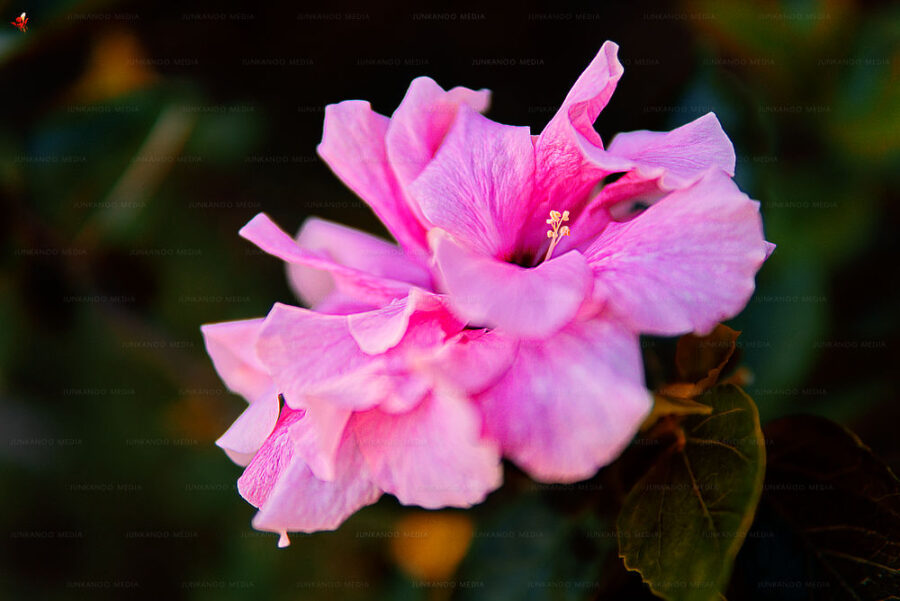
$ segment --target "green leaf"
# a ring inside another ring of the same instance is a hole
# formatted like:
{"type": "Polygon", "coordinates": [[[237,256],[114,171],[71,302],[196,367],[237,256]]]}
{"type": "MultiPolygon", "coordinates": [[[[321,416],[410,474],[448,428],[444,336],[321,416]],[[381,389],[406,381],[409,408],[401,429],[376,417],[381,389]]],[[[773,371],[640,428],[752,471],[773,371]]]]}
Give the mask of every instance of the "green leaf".
{"type": "Polygon", "coordinates": [[[795,416],[779,419],[766,426],[765,433],[769,451],[769,463],[760,510],[760,517],[754,525],[753,544],[746,549],[749,560],[742,588],[777,592],[781,583],[802,582],[815,584],[811,598],[864,601],[895,599],[900,591],[900,478],[850,431],[827,419],[811,416],[795,416]],[[780,560],[769,561],[775,548],[792,548],[790,561],[780,560]]]}
{"type": "Polygon", "coordinates": [[[683,421],[677,439],[627,495],[617,522],[620,554],[629,570],[637,571],[655,594],[671,601],[703,601],[720,598],[728,582],[733,562],[751,524],[762,488],[765,465],[764,442],[755,405],[741,389],[732,385],[719,385],[696,400],[713,408],[709,416],[691,416],[683,421]]]}

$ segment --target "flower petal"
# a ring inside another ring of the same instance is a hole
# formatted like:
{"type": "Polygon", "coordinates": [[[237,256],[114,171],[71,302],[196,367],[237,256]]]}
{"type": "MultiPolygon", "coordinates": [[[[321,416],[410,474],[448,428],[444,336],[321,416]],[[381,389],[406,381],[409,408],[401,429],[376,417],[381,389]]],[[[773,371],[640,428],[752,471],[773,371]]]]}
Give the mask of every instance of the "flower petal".
{"type": "Polygon", "coordinates": [[[612,96],[624,70],[617,56],[619,46],[614,42],[606,41],[592,61],[579,77],[567,95],[560,108],[542,132],[536,144],[539,157],[545,158],[558,153],[573,154],[578,150],[573,133],[577,133],[602,148],[602,142],[593,125],[602,110],[607,104],[612,96]]]}
{"type": "Polygon", "coordinates": [[[485,434],[499,441],[504,453],[537,480],[547,482],[573,482],[591,477],[598,469],[615,459],[635,434],[653,404],[643,382],[643,370],[637,336],[609,321],[594,319],[572,325],[547,340],[520,343],[517,357],[504,377],[479,397],[485,425],[485,434]]]}
{"type": "Polygon", "coordinates": [[[200,327],[207,351],[219,375],[230,390],[245,397],[250,403],[268,391],[271,386],[271,379],[256,352],[256,342],[264,320],[258,317],[254,319],[207,324],[200,327]]]}
{"type": "Polygon", "coordinates": [[[325,315],[296,307],[276,304],[267,318],[258,345],[258,353],[291,407],[308,408],[313,400],[323,401],[341,409],[361,411],[380,405],[385,411],[405,411],[418,404],[429,388],[428,381],[410,368],[416,356],[425,353],[427,348],[442,345],[447,337],[456,334],[462,326],[438,302],[431,311],[423,311],[421,307],[436,302],[424,293],[409,318],[403,319],[405,307],[402,302],[367,314],[346,316],[325,315]],[[354,334],[369,351],[384,347],[386,351],[374,356],[363,350],[354,334]],[[395,339],[398,343],[397,348],[387,348],[395,339]],[[355,320],[355,333],[351,331],[351,319],[355,320]]]}
{"type": "Polygon", "coordinates": [[[238,490],[245,499],[254,506],[259,507],[264,503],[281,474],[290,463],[294,453],[294,444],[289,432],[289,427],[303,418],[304,410],[296,411],[284,406],[281,411],[276,426],[238,480],[238,490]]]}
{"type": "Polygon", "coordinates": [[[754,289],[754,278],[770,249],[764,239],[758,204],[741,192],[724,171],[712,170],[691,187],[673,192],[630,221],[610,224],[584,253],[595,274],[594,296],[606,301],[607,307],[633,331],[661,335],[677,335],[693,331],[702,333],[711,331],[718,322],[734,316],[744,308],[754,289]]]}
{"type": "MultiPolygon", "coordinates": [[[[486,90],[475,91],[460,86],[445,92],[434,80],[427,77],[420,77],[413,80],[402,102],[392,116],[386,137],[387,155],[402,189],[407,188],[432,160],[454,121],[460,106],[464,104],[479,112],[485,112],[490,102],[490,92],[486,90]]],[[[421,214],[417,203],[409,202],[412,210],[421,214]]]]}
{"type": "Polygon", "coordinates": [[[459,107],[456,120],[434,159],[409,188],[425,216],[432,224],[449,232],[459,241],[483,254],[503,259],[510,258],[517,247],[519,231],[525,224],[534,223],[543,228],[545,216],[534,216],[530,203],[534,165],[534,152],[528,128],[507,126],[491,121],[464,105],[459,107]]]}
{"type": "MultiPolygon", "coordinates": [[[[623,68],[617,57],[618,45],[607,41],[573,86],[557,112],[534,142],[536,161],[535,194],[535,213],[543,217],[553,210],[576,209],[597,182],[615,169],[602,168],[586,160],[579,144],[580,137],[586,139],[601,149],[603,144],[593,125],[599,114],[609,101],[623,72],[623,68]]],[[[542,230],[536,229],[530,232],[525,243],[526,247],[533,248],[545,243],[542,230]]]]}
{"type": "Polygon", "coordinates": [[[429,371],[430,375],[443,385],[455,388],[466,394],[477,394],[489,387],[508,370],[516,354],[517,343],[515,339],[499,334],[494,330],[464,330],[450,340],[431,356],[424,359],[423,364],[429,371]]]}
{"type": "MultiPolygon", "coordinates": [[[[378,277],[404,282],[427,289],[431,289],[431,276],[426,268],[410,259],[402,249],[393,244],[355,229],[317,218],[310,218],[305,221],[296,238],[296,244],[301,248],[318,254],[337,263],[378,277]]],[[[333,303],[335,296],[335,279],[329,271],[299,263],[287,263],[289,281],[297,296],[309,306],[318,309],[318,304],[333,303]]]]}
{"type": "Polygon", "coordinates": [[[343,440],[338,450],[337,471],[333,481],[319,480],[296,453],[296,436],[288,431],[304,428],[303,412],[287,410],[275,431],[239,479],[239,490],[246,499],[260,509],[253,521],[254,528],[274,532],[293,531],[310,532],[335,529],[355,511],[376,501],[382,495],[369,478],[366,466],[351,436],[343,440]]]}
{"type": "Polygon", "coordinates": [[[534,268],[525,268],[465,250],[441,230],[432,230],[429,237],[451,306],[462,319],[478,327],[495,327],[507,333],[527,338],[540,338],[550,336],[573,319],[591,289],[591,273],[583,257],[576,250],[547,261],[534,268]]]}
{"type": "Polygon", "coordinates": [[[319,252],[302,248],[289,236],[275,225],[265,213],[259,213],[239,231],[241,236],[253,243],[263,250],[289,263],[301,265],[328,272],[333,278],[337,289],[356,299],[379,304],[397,298],[406,296],[412,284],[374,275],[336,262],[319,252]]]}
{"type": "Polygon", "coordinates": [[[405,200],[389,162],[385,145],[390,119],[373,111],[368,102],[352,100],[326,106],[323,139],[317,149],[319,154],[337,176],[369,205],[390,232],[404,248],[411,250],[422,249],[425,244],[425,230],[405,200]]]}
{"type": "Polygon", "coordinates": [[[698,180],[711,168],[717,168],[733,176],[736,159],[732,143],[724,132],[715,114],[709,113],[668,133],[643,130],[618,134],[613,140],[608,150],[596,145],[586,137],[580,137],[580,145],[587,158],[600,167],[621,170],[625,167],[632,171],[625,177],[606,188],[611,188],[636,181],[657,180],[660,189],[667,191],[686,187],[698,180]]]}
{"type": "Polygon", "coordinates": [[[279,413],[279,404],[275,387],[271,387],[268,391],[252,402],[229,428],[216,442],[236,464],[244,466],[248,465],[254,455],[274,429],[279,413]]]}
{"type": "Polygon", "coordinates": [[[338,447],[344,435],[351,411],[312,397],[306,397],[303,402],[305,414],[303,420],[290,426],[289,431],[296,445],[297,455],[309,468],[319,480],[333,481],[336,476],[338,447]]]}
{"type": "Polygon", "coordinates": [[[372,355],[383,353],[399,344],[409,329],[413,315],[419,313],[427,313],[429,318],[425,320],[418,320],[416,324],[431,326],[442,339],[448,334],[454,334],[463,328],[463,324],[453,317],[447,309],[444,297],[413,289],[406,299],[400,299],[385,308],[348,315],[348,330],[364,353],[372,355]]]}
{"type": "Polygon", "coordinates": [[[300,308],[276,303],[267,317],[257,345],[259,357],[270,372],[278,390],[282,392],[288,405],[297,408],[305,407],[309,397],[332,401],[346,408],[367,408],[380,401],[383,391],[372,384],[368,388],[357,378],[350,378],[376,359],[362,351],[350,333],[347,316],[326,315],[300,308]],[[336,395],[327,395],[326,390],[336,395]]]}
{"type": "Polygon", "coordinates": [[[430,509],[449,506],[466,507],[483,501],[487,494],[501,484],[502,476],[499,453],[494,444],[480,437],[481,426],[477,410],[464,398],[445,391],[435,392],[411,411],[401,414],[388,414],[376,409],[354,415],[351,421],[361,451],[379,488],[396,496],[401,503],[418,505],[430,509]]]}

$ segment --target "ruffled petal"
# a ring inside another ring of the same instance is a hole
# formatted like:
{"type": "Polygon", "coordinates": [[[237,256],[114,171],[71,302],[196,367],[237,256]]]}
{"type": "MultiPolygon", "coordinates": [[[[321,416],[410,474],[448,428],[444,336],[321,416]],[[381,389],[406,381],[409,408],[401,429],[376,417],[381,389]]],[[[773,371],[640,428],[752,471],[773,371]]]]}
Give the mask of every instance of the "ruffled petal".
{"type": "Polygon", "coordinates": [[[693,183],[711,168],[717,168],[733,176],[736,160],[734,148],[714,113],[709,113],[693,121],[669,132],[656,132],[644,130],[618,134],[611,142],[608,153],[632,160],[637,173],[646,179],[659,179],[660,187],[666,191],[685,187],[693,183]]]}
{"type": "MultiPolygon", "coordinates": [[[[305,221],[296,238],[297,246],[341,265],[382,278],[411,284],[426,289],[431,289],[431,276],[426,268],[409,258],[401,248],[384,240],[352,228],[317,218],[310,218],[305,221]]],[[[335,288],[335,279],[329,270],[311,267],[303,263],[289,262],[286,266],[289,281],[297,296],[309,306],[317,309],[321,306],[328,308],[333,306],[338,297],[335,288]]]]}
{"type": "Polygon", "coordinates": [[[325,315],[309,310],[276,303],[267,317],[257,345],[259,356],[269,371],[279,391],[283,393],[289,406],[297,408],[305,407],[309,398],[326,400],[346,409],[368,408],[380,402],[387,390],[376,381],[367,382],[358,376],[363,369],[369,367],[376,359],[362,351],[350,333],[347,316],[325,315]]]}
{"type": "Polygon", "coordinates": [[[275,388],[271,387],[268,391],[252,402],[229,428],[216,442],[236,464],[243,466],[248,465],[256,452],[273,430],[277,421],[279,413],[279,404],[275,388]]]}
{"type": "MultiPolygon", "coordinates": [[[[484,89],[477,91],[462,87],[457,87],[445,92],[436,82],[427,77],[420,77],[413,80],[402,102],[392,116],[386,137],[387,155],[402,189],[407,188],[432,160],[454,121],[460,106],[464,104],[479,112],[484,112],[490,103],[490,92],[484,89]]],[[[424,221],[417,203],[408,198],[411,209],[424,221]]]]}
{"type": "Polygon", "coordinates": [[[303,402],[305,415],[303,420],[289,426],[289,432],[295,443],[298,458],[302,460],[319,480],[332,481],[336,476],[338,449],[351,414],[349,410],[312,397],[306,397],[303,402]]]}
{"type": "Polygon", "coordinates": [[[406,296],[413,285],[409,283],[378,276],[336,262],[323,253],[300,247],[296,242],[276,225],[263,213],[259,213],[239,231],[241,236],[253,243],[266,252],[292,264],[301,265],[326,272],[332,277],[337,290],[354,299],[375,304],[380,304],[398,298],[406,296]]]}
{"type": "MultiPolygon", "coordinates": [[[[596,183],[606,175],[616,170],[598,167],[585,159],[578,140],[584,138],[602,149],[603,144],[593,125],[599,114],[609,101],[623,72],[623,68],[617,57],[618,45],[607,41],[573,86],[557,112],[534,142],[536,159],[535,196],[535,213],[543,218],[552,210],[576,209],[596,183]]],[[[530,249],[545,244],[542,228],[534,228],[528,235],[524,245],[530,249]]]]}
{"type": "Polygon", "coordinates": [[[755,275],[770,251],[764,238],[758,204],[740,191],[725,172],[713,170],[689,188],[673,192],[630,221],[609,224],[603,232],[584,252],[595,275],[594,296],[605,301],[608,309],[633,331],[661,335],[677,335],[693,331],[701,333],[709,332],[719,322],[734,316],[743,309],[753,292],[755,275]]]}
{"type": "Polygon", "coordinates": [[[580,135],[579,140],[585,156],[597,166],[608,171],[628,171],[625,175],[614,182],[603,187],[582,210],[571,227],[572,236],[559,245],[560,250],[582,247],[583,243],[596,237],[610,221],[624,221],[657,202],[670,191],[690,186],[711,169],[719,169],[733,176],[736,162],[734,148],[713,112],[669,132],[639,131],[617,134],[607,151],[580,135]]]}
{"type": "Polygon", "coordinates": [[[303,412],[286,408],[278,426],[240,478],[238,485],[239,491],[248,501],[260,509],[253,521],[254,528],[275,532],[295,531],[310,532],[335,529],[357,510],[376,501],[382,495],[370,478],[365,464],[352,437],[343,439],[338,450],[336,475],[332,482],[318,479],[299,456],[297,439],[303,440],[304,436],[295,431],[306,428],[303,412]]]}
{"type": "Polygon", "coordinates": [[[257,355],[255,345],[263,324],[263,318],[251,319],[202,325],[201,329],[207,351],[219,376],[230,390],[245,397],[250,403],[264,394],[271,387],[271,379],[257,355]]]}
{"type": "Polygon", "coordinates": [[[632,184],[637,181],[653,180],[657,182],[660,189],[667,191],[688,187],[713,167],[734,176],[736,158],[733,146],[714,113],[709,113],[689,123],[668,132],[659,132],[643,130],[618,134],[613,140],[608,150],[595,144],[585,136],[579,136],[580,146],[586,157],[598,167],[612,171],[630,171],[627,175],[607,188],[614,190],[617,185],[632,184]]]}
{"type": "Polygon", "coordinates": [[[304,410],[296,411],[285,406],[281,411],[276,426],[238,480],[238,491],[248,502],[257,507],[263,505],[281,474],[288,466],[293,458],[295,446],[289,432],[289,427],[303,418],[304,410]]]}
{"type": "Polygon", "coordinates": [[[591,477],[598,469],[614,460],[629,442],[650,410],[652,404],[649,392],[645,389],[638,337],[613,322],[596,319],[572,325],[546,341],[520,342],[517,357],[504,377],[481,395],[480,400],[487,435],[499,441],[504,455],[510,458],[537,480],[547,482],[573,482],[591,477]]]}
{"type": "Polygon", "coordinates": [[[433,380],[446,386],[455,388],[465,394],[472,395],[482,392],[502,376],[510,367],[515,356],[518,343],[516,339],[498,333],[494,330],[465,330],[449,340],[432,355],[423,358],[420,367],[427,369],[433,380]]]}
{"type": "Polygon", "coordinates": [[[372,355],[381,354],[398,345],[410,329],[411,321],[416,314],[427,314],[428,318],[415,321],[419,327],[431,327],[439,338],[454,334],[463,328],[464,324],[457,319],[447,310],[445,297],[413,289],[407,299],[400,299],[385,308],[348,315],[348,330],[363,352],[372,355]]]}
{"type": "Polygon", "coordinates": [[[441,345],[463,327],[444,307],[443,301],[428,293],[412,293],[408,312],[406,299],[379,310],[347,316],[326,315],[300,308],[276,304],[267,318],[258,345],[258,352],[280,391],[284,393],[287,403],[293,407],[307,408],[314,399],[346,410],[361,411],[377,406],[388,412],[406,411],[418,404],[430,388],[427,378],[412,368],[418,357],[441,345]]]}
{"type": "Polygon", "coordinates": [[[464,105],[459,108],[456,120],[434,159],[412,184],[410,190],[429,222],[447,231],[463,244],[485,255],[507,259],[517,250],[519,232],[525,224],[536,224],[542,228],[546,217],[534,215],[530,203],[534,165],[534,152],[528,128],[507,126],[491,121],[464,105]]]}
{"type": "Polygon", "coordinates": [[[361,451],[379,488],[396,496],[401,503],[418,505],[430,509],[449,506],[467,507],[480,502],[501,483],[502,473],[497,445],[480,437],[481,425],[477,410],[464,398],[443,390],[431,395],[414,409],[404,414],[389,414],[376,410],[355,414],[351,421],[361,451]]]}
{"type": "Polygon", "coordinates": [[[573,319],[582,303],[591,293],[591,273],[582,255],[576,251],[546,261],[534,268],[525,268],[466,250],[440,230],[432,230],[429,236],[435,258],[451,307],[464,320],[477,327],[495,327],[507,333],[527,338],[538,338],[550,336],[573,319]]]}
{"type": "Polygon", "coordinates": [[[323,138],[317,149],[319,154],[337,176],[369,205],[391,233],[405,249],[419,250],[425,247],[425,229],[408,205],[401,191],[388,159],[385,141],[390,121],[387,117],[374,112],[368,102],[354,100],[326,106],[323,138]]]}

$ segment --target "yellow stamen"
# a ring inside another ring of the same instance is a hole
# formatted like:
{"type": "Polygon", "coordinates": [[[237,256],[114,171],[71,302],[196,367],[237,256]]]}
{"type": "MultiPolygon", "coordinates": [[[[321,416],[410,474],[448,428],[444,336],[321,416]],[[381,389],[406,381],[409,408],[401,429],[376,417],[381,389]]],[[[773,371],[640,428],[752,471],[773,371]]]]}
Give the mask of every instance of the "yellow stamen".
{"type": "Polygon", "coordinates": [[[568,226],[561,225],[565,222],[569,221],[569,211],[567,210],[562,212],[550,210],[550,218],[545,222],[552,227],[547,232],[547,237],[551,239],[550,245],[544,258],[544,261],[550,260],[552,253],[562,236],[570,236],[570,230],[568,226]]]}

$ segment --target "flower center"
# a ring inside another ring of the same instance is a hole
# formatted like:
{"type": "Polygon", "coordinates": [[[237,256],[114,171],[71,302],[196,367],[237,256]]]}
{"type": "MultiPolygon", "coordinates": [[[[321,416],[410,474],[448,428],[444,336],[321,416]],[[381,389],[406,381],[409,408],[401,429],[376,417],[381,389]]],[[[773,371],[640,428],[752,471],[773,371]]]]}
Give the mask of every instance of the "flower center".
{"type": "Polygon", "coordinates": [[[546,261],[550,259],[556,246],[562,237],[571,235],[569,227],[561,224],[569,221],[569,211],[567,210],[562,212],[550,210],[550,218],[545,221],[551,227],[547,232],[547,237],[552,240],[543,261],[546,261]]]}

